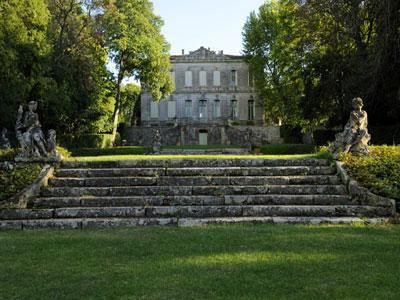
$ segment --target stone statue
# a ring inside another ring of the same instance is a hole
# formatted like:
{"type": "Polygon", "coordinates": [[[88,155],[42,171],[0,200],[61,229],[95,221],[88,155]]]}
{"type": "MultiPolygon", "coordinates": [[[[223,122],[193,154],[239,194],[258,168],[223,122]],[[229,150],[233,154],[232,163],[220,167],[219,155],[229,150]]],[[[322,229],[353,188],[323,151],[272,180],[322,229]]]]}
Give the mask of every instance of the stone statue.
{"type": "Polygon", "coordinates": [[[48,132],[47,147],[48,154],[53,155],[57,155],[56,146],[56,132],[54,129],[50,129],[48,132]]]}
{"type": "Polygon", "coordinates": [[[252,142],[251,144],[252,136],[252,130],[249,128],[247,128],[245,132],[245,135],[244,135],[246,150],[247,148],[250,152],[252,149],[252,142]]]}
{"type": "Polygon", "coordinates": [[[0,149],[10,149],[11,147],[9,140],[7,137],[7,129],[5,128],[3,128],[1,133],[0,140],[0,149]]]}
{"type": "Polygon", "coordinates": [[[356,155],[365,155],[369,154],[369,150],[368,143],[371,137],[368,132],[367,128],[368,124],[367,113],[362,109],[363,105],[363,100],[360,98],[356,98],[352,100],[352,105],[354,110],[351,112],[350,117],[345,127],[343,132],[336,134],[335,138],[335,142],[330,145],[329,150],[333,155],[336,160],[340,152],[346,153],[350,152],[356,155]]]}
{"type": "Polygon", "coordinates": [[[161,149],[161,138],[160,131],[158,129],[154,129],[153,132],[153,141],[152,148],[154,153],[160,153],[161,149]]]}
{"type": "Polygon", "coordinates": [[[60,157],[56,150],[56,134],[54,130],[49,130],[49,137],[47,143],[41,127],[38,114],[36,113],[37,105],[37,101],[30,101],[28,104],[28,111],[24,113],[22,104],[19,106],[16,125],[16,135],[21,147],[22,153],[15,159],[20,160],[38,159],[43,158],[53,160],[59,160],[60,157]]]}

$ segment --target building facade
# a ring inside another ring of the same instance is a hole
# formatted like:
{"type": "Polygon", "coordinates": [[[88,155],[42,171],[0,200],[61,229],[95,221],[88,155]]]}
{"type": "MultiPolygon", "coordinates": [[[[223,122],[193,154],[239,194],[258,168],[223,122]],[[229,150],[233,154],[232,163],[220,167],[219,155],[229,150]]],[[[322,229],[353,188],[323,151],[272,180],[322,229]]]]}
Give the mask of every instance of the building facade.
{"type": "Polygon", "coordinates": [[[148,145],[148,131],[157,127],[161,132],[163,145],[179,145],[216,144],[221,145],[228,144],[240,145],[245,143],[246,131],[250,128],[252,132],[251,136],[254,144],[280,142],[279,128],[268,126],[264,127],[263,114],[264,110],[262,101],[257,98],[257,94],[252,85],[252,80],[247,63],[242,56],[225,55],[222,51],[216,52],[202,47],[197,50],[189,53],[171,57],[171,75],[175,83],[176,90],[171,96],[158,102],[153,101],[150,93],[144,91],[141,95],[141,128],[131,128],[129,139],[130,144],[137,144],[148,145]]]}

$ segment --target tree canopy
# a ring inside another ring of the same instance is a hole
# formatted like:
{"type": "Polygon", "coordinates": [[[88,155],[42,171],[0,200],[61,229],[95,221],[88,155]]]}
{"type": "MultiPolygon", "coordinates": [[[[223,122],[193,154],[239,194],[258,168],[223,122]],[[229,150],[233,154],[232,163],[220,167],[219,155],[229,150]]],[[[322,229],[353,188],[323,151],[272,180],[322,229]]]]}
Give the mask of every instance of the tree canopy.
{"type": "Polygon", "coordinates": [[[396,0],[309,0],[305,1],[293,0],[275,0],[267,2],[249,16],[243,31],[244,52],[247,56],[259,93],[265,103],[266,115],[271,121],[281,120],[287,124],[298,125],[304,128],[319,126],[333,126],[342,124],[346,120],[350,106],[350,102],[353,97],[360,96],[364,99],[366,111],[370,113],[371,124],[378,125],[398,124],[400,111],[400,2],[396,0]]]}
{"type": "Polygon", "coordinates": [[[141,86],[151,92],[155,99],[160,99],[172,91],[173,84],[169,74],[169,46],[160,32],[163,21],[154,14],[150,0],[7,0],[0,2],[0,85],[0,100],[3,110],[0,126],[13,130],[18,106],[32,100],[39,101],[39,110],[43,116],[42,121],[46,127],[56,129],[60,135],[116,131],[119,112],[122,104],[123,115],[121,119],[125,121],[132,116],[140,88],[136,86],[123,87],[123,79],[133,77],[140,82],[141,86]],[[106,69],[110,60],[116,65],[117,77],[106,69]]]}

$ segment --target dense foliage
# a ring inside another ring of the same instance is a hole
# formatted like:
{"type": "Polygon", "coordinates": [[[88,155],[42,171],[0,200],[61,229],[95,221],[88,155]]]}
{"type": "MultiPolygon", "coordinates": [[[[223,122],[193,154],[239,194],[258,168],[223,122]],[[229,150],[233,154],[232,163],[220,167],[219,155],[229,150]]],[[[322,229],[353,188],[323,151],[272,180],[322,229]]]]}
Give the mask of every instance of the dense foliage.
{"type": "Polygon", "coordinates": [[[248,57],[255,84],[258,89],[267,109],[266,114],[270,121],[282,121],[287,124],[300,125],[303,129],[318,126],[333,126],[342,124],[347,121],[351,98],[361,96],[364,100],[366,110],[373,125],[398,124],[400,111],[400,0],[342,0],[338,1],[324,0],[269,0],[249,16],[244,28],[244,52],[248,57]]]}
{"type": "Polygon", "coordinates": [[[0,170],[0,200],[4,200],[19,192],[32,183],[37,177],[42,170],[42,166],[38,164],[31,164],[27,165],[20,165],[11,171],[5,172],[7,171],[0,170]]]}
{"type": "Polygon", "coordinates": [[[357,157],[350,154],[342,155],[341,160],[345,163],[345,167],[349,170],[350,174],[363,186],[370,189],[374,193],[378,194],[398,200],[400,200],[400,147],[388,146],[375,146],[371,148],[371,155],[361,157],[357,157]]]}
{"type": "Polygon", "coordinates": [[[136,84],[125,87],[122,80],[132,76],[155,95],[157,99],[171,92],[173,88],[169,74],[168,44],[160,33],[162,23],[161,19],[153,14],[153,7],[149,0],[8,0],[0,2],[0,91],[0,102],[2,106],[2,117],[0,121],[0,127],[6,127],[12,133],[18,106],[32,100],[39,101],[39,111],[44,127],[57,129],[59,135],[80,135],[90,133],[101,133],[115,131],[118,121],[119,110],[122,109],[122,121],[132,117],[140,87],[136,84]],[[110,61],[115,63],[118,76],[114,77],[107,67],[110,61]]]}

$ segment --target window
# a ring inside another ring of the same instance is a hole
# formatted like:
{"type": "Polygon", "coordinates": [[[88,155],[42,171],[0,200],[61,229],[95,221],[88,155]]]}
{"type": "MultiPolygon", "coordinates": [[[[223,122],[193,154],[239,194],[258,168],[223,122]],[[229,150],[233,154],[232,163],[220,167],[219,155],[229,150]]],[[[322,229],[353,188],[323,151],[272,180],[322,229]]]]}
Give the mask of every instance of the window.
{"type": "Polygon", "coordinates": [[[187,87],[191,87],[192,85],[192,71],[186,71],[185,74],[185,86],[187,87]]]}
{"type": "Polygon", "coordinates": [[[171,119],[176,117],[176,102],[172,100],[171,100],[169,101],[168,102],[168,108],[167,106],[168,112],[168,118],[170,118],[171,119]]]}
{"type": "Polygon", "coordinates": [[[253,99],[251,98],[248,102],[248,120],[254,120],[255,118],[255,103],[253,99]]]}
{"type": "Polygon", "coordinates": [[[207,86],[207,75],[206,71],[200,71],[199,76],[199,84],[202,88],[203,87],[207,86]]]}
{"type": "Polygon", "coordinates": [[[238,117],[238,101],[236,99],[232,99],[234,100],[231,100],[231,118],[233,119],[237,119],[238,117]]]}
{"type": "Polygon", "coordinates": [[[237,71],[235,70],[231,70],[230,80],[230,84],[234,86],[238,85],[237,84],[237,71]]]}
{"type": "Polygon", "coordinates": [[[207,101],[205,100],[200,100],[199,103],[199,118],[202,119],[207,118],[207,101]]]}
{"type": "Polygon", "coordinates": [[[192,101],[190,100],[186,100],[185,103],[185,117],[187,118],[191,118],[192,116],[192,101]]]}
{"type": "Polygon", "coordinates": [[[171,70],[170,73],[171,78],[172,76],[172,80],[175,84],[175,71],[171,70]]]}
{"type": "Polygon", "coordinates": [[[151,100],[150,107],[150,117],[154,119],[154,118],[158,118],[159,116],[159,106],[158,102],[152,101],[151,100]]]}
{"type": "Polygon", "coordinates": [[[221,116],[221,103],[219,99],[215,99],[217,100],[214,100],[214,118],[220,118],[221,116]]]}
{"type": "Polygon", "coordinates": [[[215,87],[219,87],[221,85],[220,81],[221,83],[220,78],[220,71],[214,71],[213,74],[213,84],[215,87]]]}

